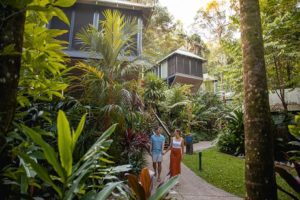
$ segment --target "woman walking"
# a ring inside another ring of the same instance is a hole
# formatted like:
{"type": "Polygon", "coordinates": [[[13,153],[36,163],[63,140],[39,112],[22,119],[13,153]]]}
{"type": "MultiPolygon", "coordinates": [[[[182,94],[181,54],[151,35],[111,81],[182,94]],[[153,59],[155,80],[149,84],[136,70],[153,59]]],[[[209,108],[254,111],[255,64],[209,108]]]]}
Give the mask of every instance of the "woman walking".
{"type": "Polygon", "coordinates": [[[165,153],[167,153],[171,148],[170,161],[170,176],[172,177],[177,175],[181,173],[181,161],[183,157],[184,151],[184,141],[182,137],[181,136],[181,131],[177,129],[175,131],[175,137],[172,138],[171,143],[169,147],[166,151],[165,153]]]}

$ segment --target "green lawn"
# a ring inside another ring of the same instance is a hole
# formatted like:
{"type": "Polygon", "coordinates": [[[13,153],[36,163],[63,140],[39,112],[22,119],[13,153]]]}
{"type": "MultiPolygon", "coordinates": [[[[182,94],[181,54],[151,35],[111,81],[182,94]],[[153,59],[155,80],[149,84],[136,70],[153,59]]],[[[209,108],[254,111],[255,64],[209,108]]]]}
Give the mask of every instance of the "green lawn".
{"type": "MultiPolygon", "coordinates": [[[[183,162],[198,175],[213,185],[237,196],[244,197],[245,192],[244,181],[244,160],[239,158],[218,152],[215,148],[211,148],[203,151],[202,156],[202,171],[198,171],[198,153],[193,155],[185,155],[183,162]]],[[[289,191],[293,192],[285,182],[279,177],[277,177],[277,183],[284,188],[289,191]]],[[[291,199],[287,195],[278,191],[279,199],[286,200],[291,199]]]]}

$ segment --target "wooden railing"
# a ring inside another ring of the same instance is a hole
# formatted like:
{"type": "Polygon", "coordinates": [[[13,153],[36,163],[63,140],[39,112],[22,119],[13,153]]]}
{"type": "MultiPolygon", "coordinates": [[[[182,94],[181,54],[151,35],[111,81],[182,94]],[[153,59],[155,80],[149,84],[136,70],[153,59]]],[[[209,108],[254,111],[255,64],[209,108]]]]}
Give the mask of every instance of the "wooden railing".
{"type": "Polygon", "coordinates": [[[153,109],[152,112],[158,121],[161,126],[164,130],[167,135],[168,139],[168,146],[171,142],[171,134],[164,122],[163,122],[155,112],[153,109]]]}

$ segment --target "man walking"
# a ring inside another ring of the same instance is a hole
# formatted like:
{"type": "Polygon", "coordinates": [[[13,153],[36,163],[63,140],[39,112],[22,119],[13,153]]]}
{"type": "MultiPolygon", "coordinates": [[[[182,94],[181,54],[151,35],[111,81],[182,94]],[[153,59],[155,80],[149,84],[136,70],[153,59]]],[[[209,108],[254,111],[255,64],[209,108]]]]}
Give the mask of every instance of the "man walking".
{"type": "Polygon", "coordinates": [[[154,134],[151,136],[150,143],[150,150],[152,158],[154,171],[155,173],[155,177],[157,174],[157,181],[159,182],[161,181],[160,177],[162,168],[161,166],[163,150],[164,149],[165,137],[161,134],[162,128],[158,126],[155,130],[154,134]]]}

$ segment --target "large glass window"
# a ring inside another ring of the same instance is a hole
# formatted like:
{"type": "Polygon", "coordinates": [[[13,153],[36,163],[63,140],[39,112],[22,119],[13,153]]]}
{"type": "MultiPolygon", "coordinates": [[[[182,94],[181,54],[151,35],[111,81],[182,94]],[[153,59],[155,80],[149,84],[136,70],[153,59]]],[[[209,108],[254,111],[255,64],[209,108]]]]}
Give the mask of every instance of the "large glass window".
{"type": "Polygon", "coordinates": [[[177,55],[177,72],[180,73],[185,73],[184,66],[184,57],[180,55],[177,55]]]}
{"type": "Polygon", "coordinates": [[[191,62],[191,74],[195,76],[202,77],[202,64],[201,60],[192,59],[191,62]]]}
{"type": "Polygon", "coordinates": [[[168,76],[170,76],[174,74],[175,74],[176,70],[175,72],[176,68],[176,58],[177,57],[173,56],[169,58],[168,61],[168,76]]]}
{"type": "Polygon", "coordinates": [[[183,56],[183,63],[184,73],[186,74],[190,74],[191,73],[190,70],[190,58],[189,58],[185,56],[183,56]]]}
{"type": "Polygon", "coordinates": [[[93,5],[92,5],[79,4],[75,5],[75,21],[73,31],[72,48],[72,49],[79,50],[80,50],[80,45],[77,39],[76,38],[76,34],[86,27],[90,24],[93,24],[94,12],[94,10],[93,5]]]}
{"type": "MultiPolygon", "coordinates": [[[[49,28],[52,29],[54,29],[67,30],[68,32],[62,35],[57,37],[57,39],[62,40],[68,42],[69,42],[70,31],[70,27],[62,21],[56,17],[53,17],[53,18],[49,24],[49,28]]],[[[70,8],[65,8],[64,11],[70,22],[71,22],[72,9],[70,8]]],[[[67,44],[66,45],[67,47],[67,44]]]]}

